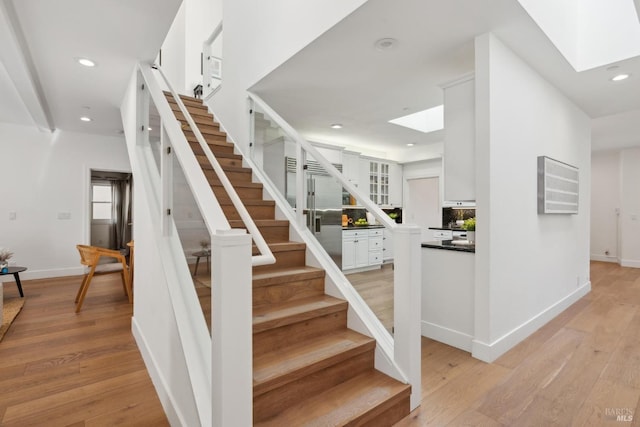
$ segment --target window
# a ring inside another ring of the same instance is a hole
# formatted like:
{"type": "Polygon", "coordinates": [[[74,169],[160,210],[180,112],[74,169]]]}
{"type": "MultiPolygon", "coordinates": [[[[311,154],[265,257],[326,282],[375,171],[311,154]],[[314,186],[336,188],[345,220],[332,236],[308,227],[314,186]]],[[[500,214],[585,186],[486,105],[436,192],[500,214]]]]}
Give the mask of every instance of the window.
{"type": "Polygon", "coordinates": [[[112,220],[112,192],[111,185],[107,183],[93,184],[92,185],[92,220],[112,220]]]}

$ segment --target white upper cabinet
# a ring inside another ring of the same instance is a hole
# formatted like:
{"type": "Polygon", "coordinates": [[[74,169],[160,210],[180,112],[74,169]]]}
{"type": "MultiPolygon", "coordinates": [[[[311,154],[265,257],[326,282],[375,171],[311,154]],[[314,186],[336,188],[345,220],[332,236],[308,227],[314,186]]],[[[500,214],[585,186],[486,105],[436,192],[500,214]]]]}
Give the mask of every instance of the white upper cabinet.
{"type": "Polygon", "coordinates": [[[358,187],[359,187],[360,177],[360,157],[358,153],[354,153],[345,151],[342,154],[343,174],[347,180],[358,187]]]}
{"type": "Polygon", "coordinates": [[[370,198],[376,204],[384,207],[391,206],[402,206],[402,166],[394,162],[382,161],[372,158],[360,158],[360,187],[370,198]]]}
{"type": "Polygon", "coordinates": [[[444,130],[445,134],[444,153],[444,200],[475,200],[475,91],[474,76],[471,74],[442,86],[444,95],[444,130]]]}
{"type": "Polygon", "coordinates": [[[395,163],[389,163],[389,204],[394,207],[401,207],[403,200],[403,169],[402,165],[395,163]]]}

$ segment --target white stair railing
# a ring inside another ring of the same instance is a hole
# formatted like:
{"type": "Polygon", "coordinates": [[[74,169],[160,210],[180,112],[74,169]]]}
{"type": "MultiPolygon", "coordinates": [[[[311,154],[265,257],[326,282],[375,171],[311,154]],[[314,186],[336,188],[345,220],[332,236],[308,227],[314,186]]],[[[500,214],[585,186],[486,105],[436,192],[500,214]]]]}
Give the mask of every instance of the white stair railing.
{"type": "Polygon", "coordinates": [[[210,97],[220,89],[222,84],[222,39],[223,23],[221,20],[214,29],[209,37],[204,41],[202,49],[203,55],[203,94],[206,99],[210,97]]]}
{"type": "Polygon", "coordinates": [[[252,257],[252,265],[255,266],[271,264],[275,263],[275,258],[259,230],[218,161],[180,97],[175,91],[161,68],[157,68],[168,89],[188,123],[207,159],[214,170],[224,188],[232,203],[252,237],[260,253],[252,257]]]}
{"type": "MultiPolygon", "coordinates": [[[[374,215],[378,223],[391,231],[394,245],[394,337],[391,336],[348,280],[323,249],[318,256],[320,262],[354,310],[365,323],[385,355],[402,373],[406,381],[412,385],[411,410],[420,405],[421,396],[421,335],[420,326],[421,294],[421,254],[420,229],[416,226],[398,225],[377,205],[354,185],[308,141],[304,138],[260,97],[250,91],[249,95],[252,113],[258,108],[296,144],[297,173],[295,214],[283,196],[273,198],[280,201],[279,207],[285,211],[289,210],[288,215],[293,218],[298,226],[306,230],[304,214],[307,199],[303,190],[303,167],[307,153],[332,177],[338,181],[341,186],[357,199],[358,204],[374,215]]],[[[303,232],[301,234],[312,240],[306,242],[310,248],[322,248],[310,234],[303,232]]]]}
{"type": "MultiPolygon", "coordinates": [[[[142,270],[150,265],[148,261],[135,270],[138,286],[156,286],[143,281],[161,274],[171,306],[171,316],[175,321],[179,343],[168,334],[164,347],[148,349],[161,352],[169,346],[179,346],[183,354],[197,412],[196,418],[201,426],[252,425],[252,357],[251,238],[262,238],[257,232],[251,236],[241,229],[232,230],[159,84],[150,65],[139,64],[134,82],[136,87],[135,119],[123,116],[123,121],[135,121],[135,142],[128,135],[127,142],[132,168],[143,199],[136,202],[146,204],[150,213],[152,233],[145,233],[141,247],[153,248],[160,258],[151,263],[153,271],[142,270]],[[209,335],[173,217],[172,182],[173,178],[168,153],[177,159],[210,235],[212,244],[212,283],[211,316],[213,320],[212,335],[209,335]],[[149,102],[154,104],[161,120],[161,158],[158,166],[149,143],[149,102]]],[[[171,368],[157,362],[157,357],[144,352],[145,363],[154,365],[149,370],[156,384],[170,389],[172,384],[164,384],[175,375],[171,368]]],[[[201,144],[204,140],[187,111],[182,111],[201,144]]],[[[140,347],[144,347],[144,330],[136,335],[140,347]]],[[[226,177],[219,164],[217,172],[222,182],[226,177]]],[[[154,260],[150,250],[141,259],[154,260]]],[[[257,263],[268,262],[268,256],[260,256],[257,263]]],[[[186,409],[175,407],[172,413],[179,413],[186,409]]],[[[164,316],[167,311],[158,311],[155,316],[164,316]]],[[[146,301],[136,300],[137,305],[146,301]]],[[[164,394],[171,396],[171,389],[164,394]]],[[[127,130],[132,127],[125,123],[127,130]]],[[[253,221],[245,221],[246,226],[253,221]]]]}

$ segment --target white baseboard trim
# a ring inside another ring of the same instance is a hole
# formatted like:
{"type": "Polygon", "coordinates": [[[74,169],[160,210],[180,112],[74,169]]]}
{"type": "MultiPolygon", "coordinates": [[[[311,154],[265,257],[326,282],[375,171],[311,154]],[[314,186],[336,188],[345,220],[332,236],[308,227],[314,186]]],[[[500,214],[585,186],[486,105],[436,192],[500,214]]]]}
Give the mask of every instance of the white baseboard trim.
{"type": "Polygon", "coordinates": [[[167,382],[157,367],[157,363],[147,344],[146,340],[138,325],[135,316],[132,319],[132,332],[147,369],[166,415],[171,426],[187,426],[186,422],[179,409],[175,404],[175,399],[170,388],[167,386],[167,382]]]}
{"type": "MultiPolygon", "coordinates": [[[[56,269],[40,270],[29,270],[27,265],[27,270],[20,273],[20,281],[31,280],[61,277],[69,276],[84,275],[84,267],[81,266],[77,267],[69,267],[56,269]]],[[[0,281],[7,282],[13,282],[14,278],[13,275],[9,275],[0,277],[0,281]]]]}
{"type": "Polygon", "coordinates": [[[421,335],[428,338],[435,340],[460,349],[470,352],[472,351],[473,336],[461,332],[428,322],[423,320],[421,323],[421,335]]]}
{"type": "Polygon", "coordinates": [[[591,254],[590,259],[593,261],[609,262],[614,263],[618,263],[618,258],[615,256],[611,256],[601,255],[591,254]]]}
{"type": "Polygon", "coordinates": [[[585,295],[591,291],[591,282],[588,281],[566,297],[559,301],[524,323],[490,344],[476,340],[472,341],[472,356],[480,360],[490,363],[492,362],[529,336],[537,330],[585,295]]]}
{"type": "Polygon", "coordinates": [[[623,267],[627,267],[640,268],[640,261],[636,260],[621,259],[620,264],[623,267]]]}

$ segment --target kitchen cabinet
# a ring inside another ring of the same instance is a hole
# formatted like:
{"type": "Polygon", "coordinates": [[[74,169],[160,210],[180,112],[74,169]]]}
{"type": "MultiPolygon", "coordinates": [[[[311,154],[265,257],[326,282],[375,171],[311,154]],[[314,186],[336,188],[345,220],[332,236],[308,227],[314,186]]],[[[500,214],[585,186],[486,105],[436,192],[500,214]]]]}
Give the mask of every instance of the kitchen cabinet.
{"type": "Polygon", "coordinates": [[[389,205],[396,207],[402,206],[403,198],[403,166],[399,164],[395,163],[389,163],[389,205]]]}
{"type": "Polygon", "coordinates": [[[381,228],[374,229],[352,230],[343,230],[342,251],[342,270],[360,269],[370,267],[376,267],[382,264],[384,259],[384,230],[381,228]]]}
{"type": "Polygon", "coordinates": [[[385,228],[383,231],[383,262],[388,262],[393,260],[393,244],[392,231],[385,228]]]}
{"type": "Polygon", "coordinates": [[[345,179],[353,184],[357,187],[360,181],[360,157],[358,153],[343,151],[342,158],[343,172],[345,179]]]}
{"type": "Polygon", "coordinates": [[[376,204],[382,206],[402,206],[402,166],[392,162],[386,162],[371,158],[367,159],[362,158],[360,164],[360,179],[361,187],[364,191],[368,191],[369,198],[376,204]],[[364,185],[368,183],[368,188],[364,185]]]}
{"type": "Polygon", "coordinates": [[[367,267],[369,264],[369,239],[368,230],[351,230],[347,231],[343,231],[342,248],[342,269],[345,270],[356,268],[367,267]]]}
{"type": "Polygon", "coordinates": [[[474,74],[469,74],[455,81],[442,85],[444,98],[444,200],[475,200],[475,89],[474,74]]]}
{"type": "Polygon", "coordinates": [[[369,231],[369,243],[368,247],[369,253],[369,257],[368,261],[369,265],[379,265],[383,263],[383,229],[374,229],[369,231]]]}

